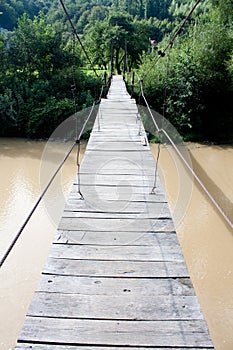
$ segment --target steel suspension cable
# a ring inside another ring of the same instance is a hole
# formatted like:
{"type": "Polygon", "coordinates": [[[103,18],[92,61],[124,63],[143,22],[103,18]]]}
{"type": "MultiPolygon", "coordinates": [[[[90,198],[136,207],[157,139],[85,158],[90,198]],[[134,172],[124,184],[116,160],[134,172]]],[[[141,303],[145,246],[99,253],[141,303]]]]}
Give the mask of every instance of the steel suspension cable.
{"type": "Polygon", "coordinates": [[[69,14],[67,10],[65,5],[64,4],[63,0],[59,0],[64,12],[65,13],[68,20],[70,24],[74,34],[78,41],[85,55],[93,70],[97,78],[99,78],[99,76],[88,54],[80,38],[80,37],[77,32],[69,14]]]}
{"type": "MultiPolygon", "coordinates": [[[[161,129],[163,129],[164,125],[165,116],[167,99],[168,77],[169,70],[170,56],[170,51],[169,51],[167,56],[166,71],[165,76],[164,93],[163,108],[162,106],[163,111],[162,118],[161,129]]],[[[151,192],[153,194],[155,194],[155,192],[157,185],[157,181],[158,165],[160,156],[161,148],[161,141],[160,132],[158,132],[158,148],[156,161],[155,172],[154,185],[151,192]]]]}

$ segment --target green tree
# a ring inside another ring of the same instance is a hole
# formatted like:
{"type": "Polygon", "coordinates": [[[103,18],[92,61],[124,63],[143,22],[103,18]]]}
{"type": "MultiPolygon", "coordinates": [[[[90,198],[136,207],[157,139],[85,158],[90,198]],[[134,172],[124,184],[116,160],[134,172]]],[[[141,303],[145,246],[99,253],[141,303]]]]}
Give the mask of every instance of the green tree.
{"type": "MultiPolygon", "coordinates": [[[[63,31],[61,27],[51,25],[46,22],[47,18],[42,14],[36,17],[32,20],[25,14],[18,20],[18,25],[11,34],[7,33],[0,36],[0,56],[1,60],[0,75],[0,107],[1,135],[9,135],[33,137],[47,137],[52,130],[65,118],[74,112],[74,103],[72,97],[71,86],[73,79],[73,68],[72,70],[73,57],[71,47],[72,40],[64,41],[63,31]]],[[[77,108],[83,108],[90,104],[93,99],[98,83],[96,79],[87,76],[78,69],[74,71],[76,82],[76,98],[77,108]]],[[[80,65],[80,60],[77,52],[76,63],[80,65]]]]}
{"type": "Polygon", "coordinates": [[[2,79],[6,73],[7,69],[7,56],[8,58],[6,46],[7,46],[7,38],[0,34],[0,63],[1,61],[0,70],[0,75],[2,79]]]}
{"type": "Polygon", "coordinates": [[[18,20],[18,25],[11,38],[9,43],[10,49],[11,64],[19,69],[30,79],[36,76],[47,79],[59,68],[66,62],[65,57],[65,53],[62,48],[61,43],[61,33],[56,32],[50,24],[46,24],[45,18],[43,14],[41,14],[32,20],[25,14],[18,20]]]}
{"type": "Polygon", "coordinates": [[[168,17],[168,10],[171,3],[171,0],[145,0],[145,18],[155,17],[161,20],[168,17]]]}
{"type": "Polygon", "coordinates": [[[87,26],[86,25],[85,34],[85,43],[88,51],[92,58],[93,63],[106,70],[108,69],[108,65],[110,61],[111,53],[111,39],[108,30],[108,22],[104,21],[96,21],[87,26]]]}
{"type": "Polygon", "coordinates": [[[0,135],[3,135],[2,136],[7,133],[11,134],[14,129],[17,125],[17,121],[16,114],[17,116],[15,105],[15,101],[12,97],[12,90],[8,88],[8,89],[5,90],[3,94],[0,94],[0,118],[1,128],[0,135]]]}
{"type": "Polygon", "coordinates": [[[132,67],[136,67],[141,60],[141,55],[143,51],[147,51],[150,45],[148,37],[155,33],[155,26],[153,21],[141,21],[134,19],[126,13],[121,13],[111,12],[108,18],[104,21],[91,22],[86,28],[85,35],[86,44],[95,64],[102,66],[106,69],[110,62],[111,54],[114,54],[114,65],[119,75],[125,68],[126,70],[125,53],[127,57],[127,64],[130,71],[132,67]]]}
{"type": "Polygon", "coordinates": [[[0,12],[2,13],[0,16],[0,27],[10,30],[11,30],[16,23],[17,19],[17,14],[14,8],[9,4],[8,5],[6,1],[4,1],[0,3],[0,12]]]}
{"type": "MultiPolygon", "coordinates": [[[[144,55],[140,73],[142,76],[145,71],[149,73],[144,80],[145,88],[145,92],[151,105],[157,110],[162,113],[164,100],[165,86],[167,87],[166,116],[176,127],[183,135],[194,138],[225,141],[233,138],[232,128],[233,122],[232,118],[233,82],[232,75],[233,35],[232,26],[226,26],[224,20],[222,19],[220,9],[217,7],[211,9],[195,18],[195,22],[190,22],[189,26],[189,30],[176,40],[174,45],[167,57],[162,59],[151,69],[151,59],[148,55],[144,55]]],[[[166,45],[167,40],[165,38],[164,45],[166,45]]]]}
{"type": "Polygon", "coordinates": [[[218,9],[219,13],[222,23],[232,25],[233,17],[233,2],[230,0],[212,0],[212,3],[214,7],[218,9]]]}

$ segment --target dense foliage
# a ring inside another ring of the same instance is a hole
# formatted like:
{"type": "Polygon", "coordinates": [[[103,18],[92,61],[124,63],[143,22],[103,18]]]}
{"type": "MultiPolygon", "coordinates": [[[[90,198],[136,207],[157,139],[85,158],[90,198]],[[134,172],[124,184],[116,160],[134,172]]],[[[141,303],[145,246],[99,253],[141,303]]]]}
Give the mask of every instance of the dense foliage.
{"type": "MultiPolygon", "coordinates": [[[[233,5],[232,0],[210,0],[201,2],[175,42],[172,48],[167,51],[165,57],[160,59],[156,65],[158,50],[162,50],[196,1],[189,0],[63,0],[91,59],[98,70],[111,69],[113,73],[124,74],[130,81],[132,71],[136,69],[142,78],[148,70],[143,83],[146,95],[151,106],[160,113],[164,106],[164,97],[166,93],[165,115],[187,139],[200,139],[224,141],[233,140],[232,102],[233,98],[233,5]],[[156,39],[159,48],[154,49],[148,38],[156,39]]],[[[1,0],[0,9],[0,58],[1,62],[0,73],[1,84],[0,89],[0,107],[1,135],[17,135],[33,137],[46,137],[65,118],[73,112],[72,94],[70,88],[72,81],[72,37],[70,28],[65,15],[58,1],[48,0],[1,0]]],[[[77,100],[78,108],[88,106],[95,96],[99,82],[90,71],[90,66],[78,44],[75,57],[77,68],[75,72],[77,88],[77,100]]]]}
{"type": "MultiPolygon", "coordinates": [[[[171,121],[186,139],[219,141],[224,142],[233,140],[233,76],[232,71],[233,49],[233,29],[232,25],[233,13],[233,5],[231,1],[214,1],[215,5],[208,10],[192,20],[183,35],[176,40],[170,52],[153,67],[153,56],[144,55],[142,64],[140,68],[140,74],[150,71],[144,82],[145,93],[153,107],[162,113],[164,106],[164,96],[166,92],[165,113],[166,117],[171,121]]],[[[165,38],[161,45],[165,45],[169,38],[165,38]]]]}
{"type": "MultiPolygon", "coordinates": [[[[41,13],[31,20],[26,13],[20,17],[14,31],[0,36],[0,57],[1,61],[0,74],[1,85],[0,88],[0,118],[1,124],[0,135],[17,136],[23,136],[37,138],[48,137],[60,123],[70,115],[74,113],[74,106],[73,95],[71,91],[71,86],[73,82],[73,72],[72,67],[74,58],[72,54],[71,41],[63,38],[63,30],[46,22],[45,16],[41,13]]],[[[91,76],[84,74],[81,70],[75,69],[76,93],[76,103],[79,109],[89,106],[96,96],[99,82],[91,76]]],[[[80,64],[81,60],[77,52],[76,59],[76,63],[80,64]]]]}

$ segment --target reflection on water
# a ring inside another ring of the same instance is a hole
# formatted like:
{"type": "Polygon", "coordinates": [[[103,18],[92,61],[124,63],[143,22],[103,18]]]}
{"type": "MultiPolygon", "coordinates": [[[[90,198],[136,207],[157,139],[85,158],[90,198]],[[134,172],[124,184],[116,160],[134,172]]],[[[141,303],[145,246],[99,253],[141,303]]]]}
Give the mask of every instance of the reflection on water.
{"type": "MultiPolygon", "coordinates": [[[[179,162],[167,148],[162,147],[160,162],[160,173],[165,185],[171,211],[175,213],[175,219],[183,217],[182,221],[178,223],[178,235],[189,270],[216,349],[221,350],[233,350],[233,236],[230,229],[197,185],[188,178],[185,185],[183,180],[186,170],[181,169],[179,162]],[[179,200],[183,189],[190,192],[186,198],[185,204],[179,200]]],[[[21,329],[28,306],[40,276],[40,272],[47,256],[57,223],[51,222],[43,205],[40,205],[35,215],[4,265],[0,271],[0,350],[6,350],[13,348],[18,335],[21,329]]],[[[1,164],[0,185],[1,204],[0,209],[0,255],[2,255],[35,202],[41,191],[39,183],[41,167],[41,159],[45,142],[36,142],[14,139],[0,139],[0,160],[1,164]]],[[[216,195],[221,204],[225,203],[228,213],[232,213],[233,189],[233,148],[225,148],[190,144],[189,146],[195,159],[193,163],[196,171],[203,177],[212,191],[217,190],[216,195]]],[[[64,167],[61,178],[64,199],[74,179],[76,171],[74,153],[64,167]]],[[[63,146],[53,143],[53,157],[49,160],[44,158],[43,162],[47,162],[52,173],[60,160],[68,145],[63,146]]],[[[48,203],[53,202],[55,197],[48,196],[48,203]]],[[[156,146],[152,146],[153,152],[157,155],[156,146]]]]}

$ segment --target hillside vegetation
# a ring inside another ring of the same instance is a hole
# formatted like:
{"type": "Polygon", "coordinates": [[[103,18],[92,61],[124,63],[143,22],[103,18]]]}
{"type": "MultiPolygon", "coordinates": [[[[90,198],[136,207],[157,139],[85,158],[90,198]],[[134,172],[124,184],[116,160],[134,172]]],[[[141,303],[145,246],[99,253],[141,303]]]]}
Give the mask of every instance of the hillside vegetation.
{"type": "MultiPolygon", "coordinates": [[[[233,4],[231,0],[217,0],[201,1],[195,11],[170,49],[166,51],[166,55],[157,62],[159,50],[163,50],[196,1],[190,0],[90,0],[63,0],[71,18],[91,60],[101,76],[106,69],[118,74],[124,73],[129,82],[133,70],[137,70],[140,77],[144,77],[143,83],[146,96],[152,108],[161,113],[165,107],[165,115],[186,139],[228,142],[233,140],[233,23],[233,4]],[[149,39],[158,41],[158,47],[154,48],[149,39]]],[[[74,112],[71,88],[73,77],[72,65],[75,61],[76,102],[79,109],[89,106],[98,95],[101,82],[94,74],[78,42],[76,44],[74,57],[72,51],[72,36],[71,29],[59,1],[49,0],[2,0],[0,6],[0,81],[0,118],[1,124],[0,135],[5,136],[48,137],[58,124],[74,112]]],[[[135,90],[136,98],[141,94],[137,86],[135,90]]]]}

